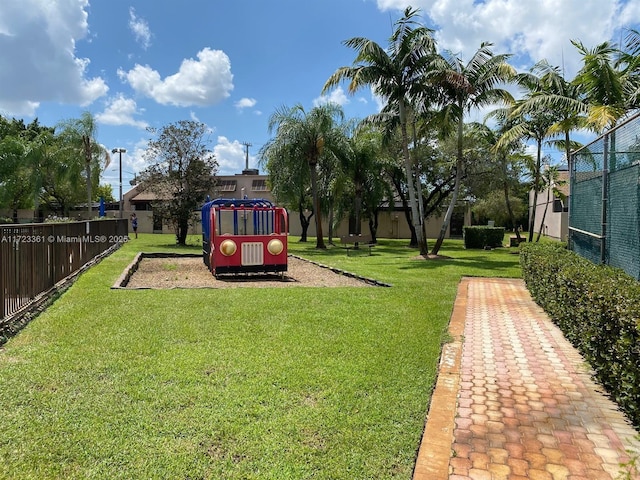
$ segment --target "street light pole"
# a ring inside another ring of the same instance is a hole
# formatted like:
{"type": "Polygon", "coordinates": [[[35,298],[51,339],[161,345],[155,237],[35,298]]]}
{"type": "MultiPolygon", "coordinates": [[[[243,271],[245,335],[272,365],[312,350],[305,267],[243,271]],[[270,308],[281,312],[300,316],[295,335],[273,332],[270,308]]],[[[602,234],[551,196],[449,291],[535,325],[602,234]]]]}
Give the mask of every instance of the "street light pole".
{"type": "Polygon", "coordinates": [[[123,218],[123,203],[122,180],[122,153],[126,153],[126,149],[122,148],[113,148],[112,153],[119,153],[119,218],[123,218]]]}

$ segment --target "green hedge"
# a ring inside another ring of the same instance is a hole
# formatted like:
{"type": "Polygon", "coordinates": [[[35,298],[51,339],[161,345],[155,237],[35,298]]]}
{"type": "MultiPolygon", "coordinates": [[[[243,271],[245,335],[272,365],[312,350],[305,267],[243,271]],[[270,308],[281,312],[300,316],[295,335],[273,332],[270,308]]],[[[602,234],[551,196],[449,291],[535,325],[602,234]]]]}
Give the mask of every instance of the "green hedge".
{"type": "Polygon", "coordinates": [[[490,247],[498,247],[502,246],[505,231],[503,227],[475,226],[466,226],[463,228],[464,242],[465,248],[470,249],[481,249],[487,246],[490,247]]]}
{"type": "Polygon", "coordinates": [[[544,309],[563,332],[565,336],[582,354],[594,370],[598,379],[617,403],[626,413],[636,427],[640,427],[640,283],[621,270],[606,266],[596,265],[569,251],[561,243],[521,244],[520,259],[524,279],[533,298],[544,309]]]}

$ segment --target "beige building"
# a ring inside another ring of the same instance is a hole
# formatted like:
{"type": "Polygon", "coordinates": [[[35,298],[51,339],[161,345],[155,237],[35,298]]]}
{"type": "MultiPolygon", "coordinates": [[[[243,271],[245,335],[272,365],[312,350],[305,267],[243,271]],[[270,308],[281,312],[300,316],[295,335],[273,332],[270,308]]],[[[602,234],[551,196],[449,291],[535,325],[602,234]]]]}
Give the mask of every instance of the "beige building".
{"type": "MultiPolygon", "coordinates": [[[[267,175],[262,174],[256,169],[245,169],[241,174],[218,176],[218,188],[216,198],[262,198],[276,203],[270,191],[267,182],[267,175]]],[[[138,184],[123,195],[124,215],[128,219],[134,210],[138,219],[138,232],[143,233],[173,233],[172,226],[153,213],[152,204],[157,198],[153,193],[142,190],[138,184]]],[[[381,238],[410,238],[410,230],[403,211],[401,205],[396,205],[391,213],[388,207],[382,208],[379,213],[377,236],[381,238]]],[[[471,218],[470,209],[466,205],[455,212],[450,230],[451,236],[462,237],[462,225],[470,225],[471,218]]],[[[298,212],[289,212],[289,231],[291,236],[301,236],[302,230],[298,212]]],[[[430,218],[427,225],[427,237],[436,238],[441,230],[442,217],[430,218]]],[[[334,233],[334,238],[349,234],[349,222],[346,218],[340,224],[334,233]]],[[[313,217],[307,233],[312,237],[316,235],[315,222],[313,217]]],[[[197,221],[190,233],[201,235],[201,225],[197,221]]],[[[363,221],[360,232],[369,233],[368,221],[363,221]]],[[[328,234],[328,229],[325,225],[323,233],[328,234]]],[[[199,212],[194,213],[199,219],[199,212]]]]}
{"type": "Polygon", "coordinates": [[[559,180],[567,183],[560,185],[553,186],[538,193],[537,201],[535,207],[533,204],[533,190],[529,194],[529,209],[530,215],[533,208],[535,208],[535,213],[534,238],[536,238],[541,226],[543,235],[561,241],[566,241],[568,236],[569,179],[569,172],[566,168],[559,171],[559,180]],[[555,198],[553,194],[553,188],[559,190],[566,197],[563,199],[555,198]]]}

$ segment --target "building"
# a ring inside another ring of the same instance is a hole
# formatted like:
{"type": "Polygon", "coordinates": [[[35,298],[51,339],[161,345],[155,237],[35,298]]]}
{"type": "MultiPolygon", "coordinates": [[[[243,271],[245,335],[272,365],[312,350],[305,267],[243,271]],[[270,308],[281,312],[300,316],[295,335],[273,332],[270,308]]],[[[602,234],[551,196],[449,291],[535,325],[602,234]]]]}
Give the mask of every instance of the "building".
{"type": "Polygon", "coordinates": [[[563,241],[567,240],[568,235],[569,185],[569,171],[566,166],[559,168],[558,183],[538,193],[537,201],[535,207],[533,203],[534,191],[529,192],[529,213],[535,208],[534,239],[540,230],[542,224],[542,235],[555,239],[563,241]],[[553,193],[554,189],[560,191],[565,198],[556,198],[553,193]]]}
{"type": "MultiPolygon", "coordinates": [[[[259,169],[246,169],[239,174],[218,176],[218,188],[214,198],[262,198],[276,203],[274,198],[268,186],[267,175],[259,173],[259,169]]],[[[156,195],[141,188],[137,185],[123,195],[124,215],[128,218],[134,210],[138,218],[138,231],[142,233],[173,233],[172,226],[154,214],[152,207],[153,201],[159,199],[156,195]]],[[[395,202],[394,208],[390,211],[388,204],[381,207],[379,211],[377,237],[382,238],[410,238],[410,230],[401,203],[395,202]]],[[[462,237],[462,225],[470,225],[471,221],[470,209],[466,203],[463,207],[457,209],[451,222],[450,231],[454,237],[462,237]]],[[[289,231],[291,236],[298,236],[303,234],[298,212],[289,212],[289,231]]],[[[436,238],[439,234],[442,222],[442,217],[428,219],[426,231],[428,238],[436,238]]],[[[350,234],[349,220],[345,219],[339,224],[334,233],[335,238],[350,234]]],[[[316,235],[315,222],[313,218],[307,234],[312,237],[316,235]]],[[[368,222],[364,220],[361,225],[361,232],[369,232],[368,222]]],[[[200,235],[201,231],[200,225],[196,224],[190,233],[200,235]]]]}

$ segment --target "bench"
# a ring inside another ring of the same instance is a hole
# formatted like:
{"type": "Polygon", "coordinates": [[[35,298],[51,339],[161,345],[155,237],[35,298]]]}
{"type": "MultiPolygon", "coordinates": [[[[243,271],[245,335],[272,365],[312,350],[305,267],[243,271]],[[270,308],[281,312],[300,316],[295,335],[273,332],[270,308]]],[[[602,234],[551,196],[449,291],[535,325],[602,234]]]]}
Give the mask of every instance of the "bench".
{"type": "Polygon", "coordinates": [[[341,236],[340,239],[341,243],[347,251],[347,256],[349,256],[350,249],[358,249],[362,245],[368,247],[369,251],[369,255],[371,255],[371,249],[376,245],[372,243],[371,235],[349,235],[345,236],[341,236]]]}

